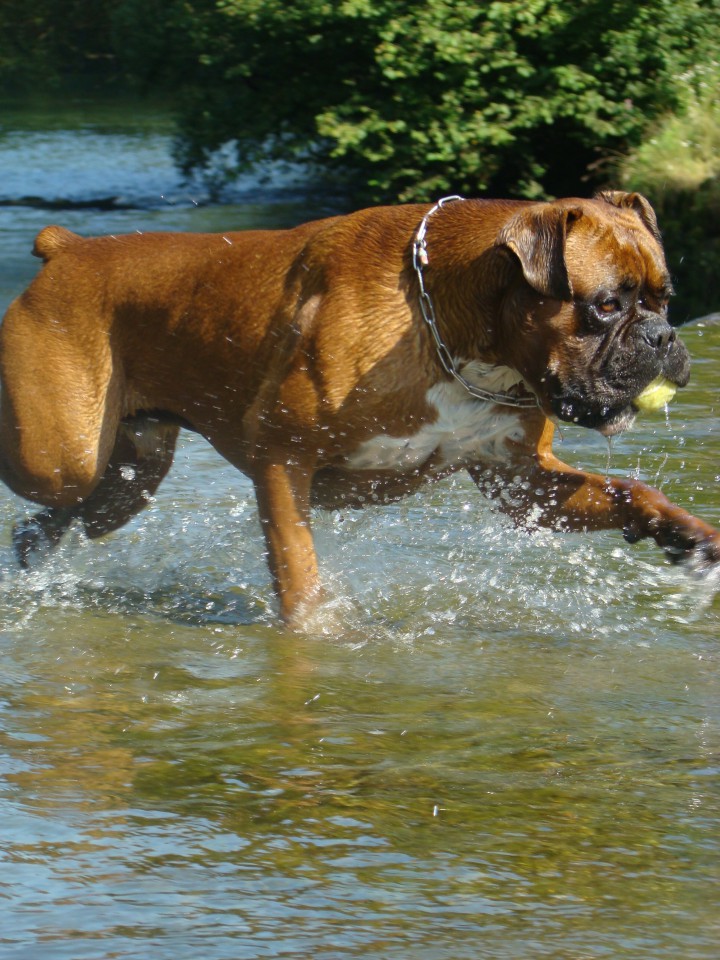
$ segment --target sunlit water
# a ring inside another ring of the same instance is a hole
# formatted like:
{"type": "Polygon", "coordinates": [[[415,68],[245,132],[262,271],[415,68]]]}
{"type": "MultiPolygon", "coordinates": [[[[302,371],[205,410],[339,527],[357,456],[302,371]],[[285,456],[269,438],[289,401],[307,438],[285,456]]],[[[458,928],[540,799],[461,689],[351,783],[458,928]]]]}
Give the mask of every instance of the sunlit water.
{"type": "MultiPolygon", "coordinates": [[[[118,534],[90,545],[74,537],[30,575],[17,572],[9,547],[11,524],[29,508],[4,490],[0,494],[0,958],[227,960],[270,957],[560,960],[710,960],[718,955],[720,661],[718,579],[694,577],[668,565],[653,545],[626,546],[619,535],[567,536],[515,532],[461,477],[390,508],[317,516],[316,535],[331,600],[308,635],[289,635],[278,627],[250,485],[197,438],[187,438],[151,509],[118,534]]],[[[86,234],[141,229],[207,229],[290,224],[324,212],[283,190],[258,186],[256,200],[220,208],[161,200],[184,190],[168,159],[168,133],[145,119],[110,123],[16,113],[0,137],[3,194],[66,199],[127,195],[143,207],[105,211],[12,206],[0,210],[0,298],[3,308],[37,269],[28,252],[36,230],[54,220],[86,234]]],[[[695,324],[683,332],[694,359],[693,381],[665,414],[648,416],[609,450],[599,437],[567,428],[560,449],[563,458],[597,470],[639,475],[715,524],[720,523],[717,384],[720,365],[720,327],[695,324]]]]}

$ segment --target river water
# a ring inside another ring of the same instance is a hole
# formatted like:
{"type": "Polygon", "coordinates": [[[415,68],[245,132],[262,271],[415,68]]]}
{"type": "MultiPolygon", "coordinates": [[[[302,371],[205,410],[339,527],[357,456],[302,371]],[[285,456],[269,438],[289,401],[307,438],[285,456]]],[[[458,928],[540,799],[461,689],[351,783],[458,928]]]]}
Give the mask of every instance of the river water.
{"type": "MultiPolygon", "coordinates": [[[[334,598],[313,634],[289,635],[277,626],[250,486],[199,438],[186,437],[172,473],[145,514],[103,542],[70,541],[30,575],[17,572],[9,546],[12,523],[29,508],[4,490],[0,494],[0,957],[4,960],[148,960],[240,960],[267,957],[412,960],[712,960],[718,956],[720,855],[720,607],[717,578],[697,579],[669,566],[652,545],[626,546],[618,534],[571,536],[515,532],[461,477],[392,507],[316,518],[323,573],[334,598]]],[[[4,108],[0,118],[0,306],[4,309],[38,268],[29,251],[38,228],[55,221],[86,234],[154,229],[197,230],[289,225],[328,212],[283,172],[243,181],[225,206],[202,205],[203,185],[182,185],[169,159],[170,131],[161,115],[67,103],[61,108],[4,108]]],[[[720,327],[705,321],[683,331],[694,360],[693,380],[666,416],[649,415],[609,450],[600,437],[565,428],[559,451],[566,460],[603,471],[640,475],[715,524],[719,524],[720,327]]]]}

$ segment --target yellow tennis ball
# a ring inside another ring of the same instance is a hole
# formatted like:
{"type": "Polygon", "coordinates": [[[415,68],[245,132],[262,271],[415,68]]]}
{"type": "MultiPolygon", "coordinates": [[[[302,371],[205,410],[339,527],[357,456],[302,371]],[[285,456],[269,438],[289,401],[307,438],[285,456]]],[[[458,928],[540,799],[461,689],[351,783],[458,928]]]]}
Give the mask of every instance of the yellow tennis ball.
{"type": "Polygon", "coordinates": [[[651,382],[633,401],[634,406],[639,410],[645,412],[655,411],[662,408],[671,401],[675,394],[677,386],[661,375],[651,382]]]}

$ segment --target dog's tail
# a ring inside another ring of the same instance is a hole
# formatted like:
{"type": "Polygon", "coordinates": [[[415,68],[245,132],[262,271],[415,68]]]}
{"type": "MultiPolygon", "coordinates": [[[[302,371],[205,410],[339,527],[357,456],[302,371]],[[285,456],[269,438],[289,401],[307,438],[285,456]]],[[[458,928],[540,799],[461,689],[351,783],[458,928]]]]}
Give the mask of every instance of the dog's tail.
{"type": "Polygon", "coordinates": [[[76,242],[81,239],[77,234],[63,227],[54,225],[43,228],[36,237],[32,251],[33,255],[47,262],[60,250],[72,243],[76,242]]]}

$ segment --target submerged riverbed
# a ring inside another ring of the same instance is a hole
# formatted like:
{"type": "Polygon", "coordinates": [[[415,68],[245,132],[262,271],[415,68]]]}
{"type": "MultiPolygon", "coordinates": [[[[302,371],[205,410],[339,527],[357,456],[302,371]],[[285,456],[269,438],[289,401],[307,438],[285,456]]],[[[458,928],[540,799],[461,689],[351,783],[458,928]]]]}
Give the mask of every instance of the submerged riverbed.
{"type": "MultiPolygon", "coordinates": [[[[720,609],[718,576],[698,579],[668,565],[653,545],[627,546],[616,533],[581,536],[517,532],[461,477],[389,508],[317,516],[315,523],[323,573],[333,597],[314,634],[290,635],[277,626],[251,487],[199,438],[187,436],[172,472],[149,509],[118,534],[89,544],[72,537],[46,564],[27,575],[16,570],[10,548],[11,524],[30,507],[0,490],[0,956],[14,959],[251,960],[262,957],[482,960],[713,960],[717,956],[720,867],[720,609]]],[[[85,234],[155,229],[213,230],[290,225],[329,212],[284,175],[241,183],[226,206],[203,205],[199,185],[183,185],[170,161],[170,130],[162,117],[79,104],[60,111],[8,110],[0,116],[0,305],[3,310],[38,269],[29,253],[36,230],[53,221],[85,234]]],[[[566,428],[558,448],[563,459],[601,471],[640,476],[717,526],[720,522],[719,404],[720,326],[693,323],[682,332],[694,359],[692,382],[665,415],[647,416],[609,448],[599,436],[566,428]]]]}

